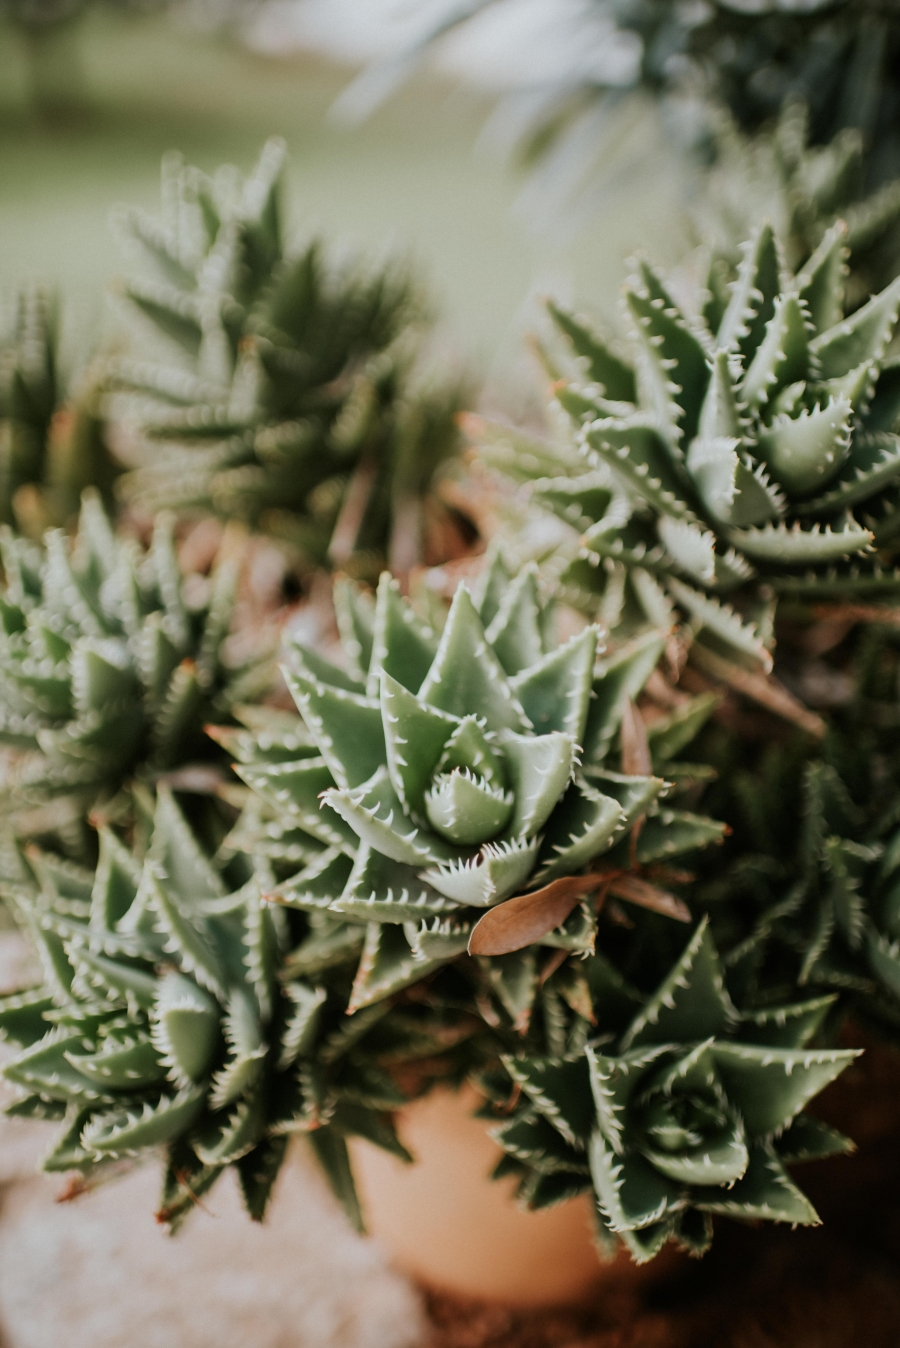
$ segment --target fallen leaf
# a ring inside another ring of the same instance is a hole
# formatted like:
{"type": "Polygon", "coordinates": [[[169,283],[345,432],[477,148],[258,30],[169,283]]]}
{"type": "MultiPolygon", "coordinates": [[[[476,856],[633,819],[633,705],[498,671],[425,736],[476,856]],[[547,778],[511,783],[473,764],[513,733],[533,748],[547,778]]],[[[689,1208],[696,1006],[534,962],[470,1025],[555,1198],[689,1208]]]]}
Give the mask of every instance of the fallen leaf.
{"type": "Polygon", "coordinates": [[[610,893],[629,902],[682,922],[691,922],[691,913],[686,904],[675,896],[661,889],[638,876],[631,874],[621,874],[610,882],[610,893]]]}
{"type": "Polygon", "coordinates": [[[475,955],[501,955],[522,949],[539,940],[564,922],[580,900],[610,880],[610,874],[563,877],[534,892],[519,895],[488,910],[473,928],[468,945],[469,953],[475,955]]]}
{"type": "Polygon", "coordinates": [[[571,952],[564,949],[560,949],[552,952],[549,958],[541,970],[538,981],[538,985],[542,988],[553,974],[559,969],[564,962],[568,959],[571,952]]]}
{"type": "Polygon", "coordinates": [[[625,705],[621,722],[621,756],[623,773],[630,776],[648,777],[652,775],[652,761],[644,722],[633,701],[629,699],[625,705]]]}
{"type": "Polygon", "coordinates": [[[695,882],[697,877],[695,873],[659,865],[661,866],[647,866],[645,872],[646,876],[653,881],[660,881],[673,884],[689,884],[695,882]]]}
{"type": "Polygon", "coordinates": [[[723,658],[696,640],[690,650],[691,661],[705,673],[725,683],[739,693],[798,726],[815,738],[823,738],[827,729],[825,721],[802,704],[772,675],[749,670],[723,658]]]}
{"type": "Polygon", "coordinates": [[[185,766],[179,769],[160,774],[156,779],[157,785],[165,785],[173,790],[205,795],[216,795],[222,786],[227,783],[227,776],[222,770],[211,765],[196,764],[185,766]]]}
{"type": "Polygon", "coordinates": [[[611,921],[616,925],[629,930],[633,929],[635,924],[622,907],[616,900],[612,899],[607,902],[605,909],[606,914],[611,921]]]}

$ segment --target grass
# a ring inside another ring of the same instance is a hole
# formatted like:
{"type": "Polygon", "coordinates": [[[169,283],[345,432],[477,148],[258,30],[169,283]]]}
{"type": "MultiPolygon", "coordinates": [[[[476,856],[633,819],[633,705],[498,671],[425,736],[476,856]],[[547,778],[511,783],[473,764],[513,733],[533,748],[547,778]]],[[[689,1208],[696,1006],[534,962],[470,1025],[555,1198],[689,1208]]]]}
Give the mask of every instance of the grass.
{"type": "Polygon", "coordinates": [[[160,156],[174,146],[205,169],[227,160],[248,168],[267,135],[282,134],[290,147],[289,194],[292,224],[300,235],[316,229],[376,253],[390,247],[412,256],[431,283],[451,341],[485,368],[508,368],[515,358],[537,294],[549,291],[607,310],[613,305],[625,256],[642,244],[666,261],[681,235],[671,224],[677,206],[645,187],[620,194],[615,211],[600,216],[576,241],[533,235],[511,213],[519,186],[514,172],[472,151],[485,110],[480,100],[422,81],[409,87],[363,126],[349,131],[327,122],[328,109],[350,73],[311,57],[277,60],[250,53],[229,40],[183,28],[170,19],[97,14],[86,23],[79,38],[90,102],[85,116],[51,128],[36,123],[28,111],[23,54],[7,32],[0,33],[0,286],[36,278],[62,286],[67,298],[69,346],[76,358],[100,320],[100,294],[122,266],[106,224],[111,205],[124,200],[153,208],[157,200],[160,156]]]}

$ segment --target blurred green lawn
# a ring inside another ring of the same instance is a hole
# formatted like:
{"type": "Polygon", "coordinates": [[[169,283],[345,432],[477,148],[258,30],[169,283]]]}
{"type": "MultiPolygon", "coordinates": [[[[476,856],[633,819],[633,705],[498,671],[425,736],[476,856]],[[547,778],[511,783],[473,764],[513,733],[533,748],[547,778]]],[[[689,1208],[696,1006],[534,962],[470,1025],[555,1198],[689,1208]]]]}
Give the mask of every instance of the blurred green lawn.
{"type": "Polygon", "coordinates": [[[0,286],[36,279],[61,285],[67,297],[69,346],[84,347],[99,323],[102,290],[121,266],[107,224],[110,206],[119,201],[156,205],[160,155],[173,146],[206,169],[226,159],[248,168],[266,135],[284,135],[291,151],[288,196],[291,224],[299,236],[318,228],[378,253],[388,246],[412,255],[430,282],[456,348],[476,358],[483,370],[505,368],[514,360],[535,294],[551,291],[609,311],[614,304],[624,257],[643,244],[665,261],[679,238],[676,203],[648,186],[627,191],[573,243],[531,233],[510,212],[519,186],[514,172],[472,151],[485,108],[474,96],[452,93],[432,79],[410,86],[362,127],[348,130],[328,124],[325,114],[350,73],[313,57],[278,60],[249,53],[226,38],[203,34],[164,18],[122,18],[97,14],[84,26],[82,46],[91,100],[89,116],[52,129],[35,124],[27,112],[23,60],[13,35],[0,31],[0,286]]]}

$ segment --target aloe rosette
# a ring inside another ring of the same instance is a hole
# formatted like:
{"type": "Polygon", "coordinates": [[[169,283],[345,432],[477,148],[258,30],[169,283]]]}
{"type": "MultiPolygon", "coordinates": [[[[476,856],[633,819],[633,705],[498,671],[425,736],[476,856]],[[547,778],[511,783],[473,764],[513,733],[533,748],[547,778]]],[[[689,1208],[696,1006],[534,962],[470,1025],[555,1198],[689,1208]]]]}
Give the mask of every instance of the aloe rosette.
{"type": "Polygon", "coordinates": [[[235,857],[223,868],[206,855],[168,790],[160,790],[149,848],[142,864],[106,829],[101,831],[99,866],[93,874],[46,854],[32,853],[8,894],[41,954],[44,983],[0,999],[0,1032],[20,1048],[3,1069],[19,1096],[6,1112],[16,1117],[63,1120],[62,1131],[43,1164],[48,1171],[76,1171],[87,1186],[141,1158],[165,1153],[166,1165],[159,1219],[174,1227],[191,1211],[227,1167],[235,1167],[248,1212],[261,1221],[291,1135],[305,1133],[351,1218],[361,1224],[344,1139],[355,1132],[407,1159],[389,1115],[405,1099],[379,1060],[399,1058],[415,1036],[429,1052],[428,1036],[412,1023],[389,1027],[382,1013],[346,1032],[345,1009],[350,980],[345,960],[323,957],[302,918],[262,902],[261,894],[273,882],[264,865],[235,857]]]}
{"type": "Polygon", "coordinates": [[[727,120],[718,133],[720,155],[696,212],[696,231],[701,240],[715,241],[721,257],[712,274],[727,281],[727,266],[737,259],[732,252],[759,219],[771,216],[791,268],[800,271],[837,219],[845,221],[849,271],[846,281],[848,307],[855,308],[896,275],[900,200],[900,180],[895,178],[871,191],[866,190],[867,143],[858,128],[844,128],[825,144],[810,145],[810,119],[807,104],[789,100],[783,107],[772,133],[745,137],[727,120]]]}
{"type": "Polygon", "coordinates": [[[123,286],[135,341],[115,369],[124,421],[134,429],[123,490],[144,507],[201,510],[241,519],[291,541],[307,564],[331,564],[375,575],[385,560],[406,569],[426,553],[430,525],[446,523],[450,509],[438,498],[435,485],[461,446],[454,418],[465,398],[464,380],[433,379],[424,358],[424,304],[402,267],[330,259],[317,238],[295,254],[287,246],[282,212],[283,142],[271,140],[246,179],[225,166],[210,178],[174,157],[164,163],[163,212],[157,220],[134,208],[118,213],[118,232],[143,269],[123,286]]]}
{"type": "Polygon", "coordinates": [[[712,1215],[804,1225],[818,1223],[816,1212],[789,1175],[786,1165],[852,1149],[848,1140],[803,1110],[809,1101],[857,1056],[856,1051],[809,1047],[833,1000],[827,997],[775,1005],[739,1014],[726,991],[720,960],[704,920],[655,992],[642,1000],[619,1030],[572,1054],[546,1057],[506,1056],[507,1102],[495,1079],[492,1093],[498,1104],[512,1104],[513,1115],[492,1130],[507,1154],[498,1169],[520,1175],[522,1197],[537,1208],[593,1189],[601,1240],[612,1246],[621,1241],[639,1263],[652,1259],[671,1238],[695,1255],[704,1253],[712,1239],[712,1215]]]}
{"type": "Polygon", "coordinates": [[[234,703],[263,689],[271,676],[271,657],[236,666],[228,661],[225,644],[231,625],[239,565],[237,550],[224,550],[210,578],[196,576],[193,588],[179,568],[170,519],[159,517],[149,549],[115,535],[95,493],[86,493],[75,539],[55,530],[47,532],[42,548],[7,531],[2,540],[5,581],[0,596],[0,743],[6,745],[1,786],[22,832],[57,834],[76,854],[88,847],[85,818],[98,803],[108,804],[135,779],[150,787],[160,775],[210,760],[217,751],[203,732],[204,721],[227,719],[234,703]]]}
{"type": "Polygon", "coordinates": [[[786,595],[799,600],[896,593],[899,576],[883,559],[896,534],[900,445],[897,433],[897,377],[891,345],[900,304],[900,279],[848,316],[844,310],[844,226],[837,222],[796,277],[786,275],[773,229],[764,224],[750,242],[728,296],[709,291],[702,314],[686,316],[647,263],[624,295],[633,338],[634,362],[623,357],[579,319],[555,307],[553,314],[583,363],[583,378],[568,382],[557,394],[576,423],[585,463],[584,474],[535,482],[535,499],[581,531],[581,545],[562,581],[589,600],[619,587],[618,616],[632,611],[659,623],[673,605],[708,637],[768,666],[772,600],[786,595]]]}
{"type": "MultiPolygon", "coordinates": [[[[664,777],[617,772],[608,761],[624,712],[658,662],[663,641],[653,632],[599,661],[598,629],[589,625],[561,645],[551,635],[552,607],[542,603],[534,567],[511,579],[497,557],[487,570],[476,598],[460,584],[440,635],[423,622],[387,575],[382,576],[375,603],[347,585],[339,596],[345,665],[337,667],[312,650],[292,647],[284,674],[303,719],[290,743],[254,742],[253,736],[228,736],[241,762],[236,769],[256,794],[235,836],[247,851],[265,846],[283,868],[280,901],[317,912],[336,941],[355,942],[361,957],[350,1010],[375,1003],[466,952],[479,919],[530,892],[530,913],[486,963],[507,1010],[526,1024],[537,989],[536,955],[540,946],[582,954],[593,948],[597,918],[588,897],[604,883],[720,838],[722,826],[689,812],[663,808],[664,777]],[[632,856],[628,835],[640,819],[646,819],[632,856]]],[[[621,895],[636,902],[655,897],[648,882],[645,895],[635,887],[621,895]]]]}

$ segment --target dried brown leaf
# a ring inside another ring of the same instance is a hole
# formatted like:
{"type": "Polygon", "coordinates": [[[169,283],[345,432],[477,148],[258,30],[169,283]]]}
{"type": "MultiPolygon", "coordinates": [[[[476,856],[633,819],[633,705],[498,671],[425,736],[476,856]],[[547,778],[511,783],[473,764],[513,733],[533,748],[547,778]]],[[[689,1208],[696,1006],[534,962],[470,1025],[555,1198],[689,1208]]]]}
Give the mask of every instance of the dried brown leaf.
{"type": "Polygon", "coordinates": [[[652,775],[652,761],[644,722],[634,703],[630,699],[626,703],[623,713],[620,732],[621,740],[622,771],[627,775],[644,777],[652,775]]]}
{"type": "Polygon", "coordinates": [[[525,948],[539,940],[564,922],[580,900],[608,881],[608,875],[593,875],[563,877],[534,892],[519,895],[488,910],[473,928],[468,945],[469,953],[475,955],[501,955],[525,948]]]}
{"type": "Polygon", "coordinates": [[[706,673],[727,684],[738,692],[785,719],[794,723],[816,738],[823,738],[827,728],[823,719],[809,710],[776,679],[772,676],[748,670],[723,658],[699,642],[695,642],[690,651],[690,659],[706,673]]]}
{"type": "Polygon", "coordinates": [[[621,874],[612,880],[609,887],[610,893],[628,902],[682,922],[690,922],[691,912],[683,901],[634,874],[621,874]]]}

